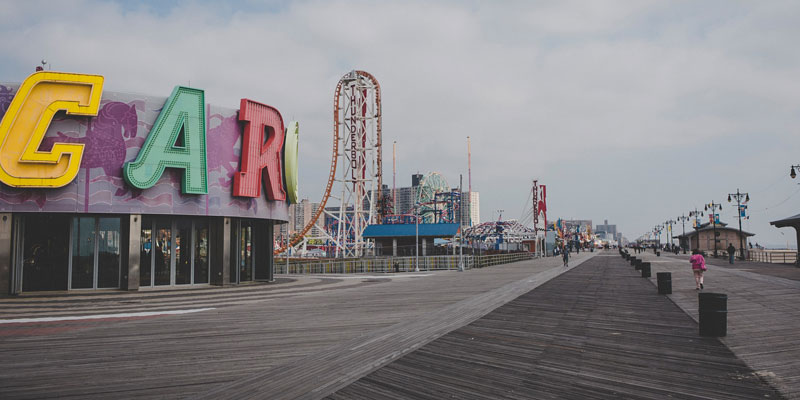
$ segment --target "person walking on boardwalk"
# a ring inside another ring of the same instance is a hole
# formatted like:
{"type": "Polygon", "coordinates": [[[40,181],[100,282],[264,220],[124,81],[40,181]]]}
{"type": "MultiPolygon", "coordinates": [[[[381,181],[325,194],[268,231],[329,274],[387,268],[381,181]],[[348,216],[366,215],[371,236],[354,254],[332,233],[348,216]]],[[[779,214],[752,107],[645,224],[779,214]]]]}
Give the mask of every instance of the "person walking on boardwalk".
{"type": "Polygon", "coordinates": [[[695,279],[696,283],[696,290],[700,290],[704,288],[703,280],[703,274],[707,269],[704,258],[701,252],[697,248],[692,252],[693,254],[689,260],[691,264],[695,279]]]}
{"type": "Polygon", "coordinates": [[[566,250],[562,252],[562,256],[564,267],[568,267],[569,257],[570,251],[565,249],[566,250]]]}
{"type": "Polygon", "coordinates": [[[736,250],[732,243],[729,243],[729,246],[727,247],[727,251],[729,255],[729,263],[732,264],[734,263],[734,259],[736,250]]]}

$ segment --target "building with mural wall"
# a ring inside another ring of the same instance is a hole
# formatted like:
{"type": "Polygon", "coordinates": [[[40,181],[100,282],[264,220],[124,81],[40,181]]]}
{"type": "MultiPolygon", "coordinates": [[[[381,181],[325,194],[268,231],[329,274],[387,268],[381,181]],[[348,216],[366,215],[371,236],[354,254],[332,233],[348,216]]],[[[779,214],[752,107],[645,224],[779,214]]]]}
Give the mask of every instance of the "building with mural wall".
{"type": "Polygon", "coordinates": [[[284,123],[277,109],[243,98],[240,110],[206,104],[203,90],[182,87],[166,88],[160,97],[102,91],[102,76],[38,72],[19,84],[0,84],[0,282],[0,294],[56,290],[165,288],[192,285],[225,285],[273,279],[273,225],[287,222],[287,193],[297,195],[284,188],[285,171],[281,155],[285,139],[284,123]]]}

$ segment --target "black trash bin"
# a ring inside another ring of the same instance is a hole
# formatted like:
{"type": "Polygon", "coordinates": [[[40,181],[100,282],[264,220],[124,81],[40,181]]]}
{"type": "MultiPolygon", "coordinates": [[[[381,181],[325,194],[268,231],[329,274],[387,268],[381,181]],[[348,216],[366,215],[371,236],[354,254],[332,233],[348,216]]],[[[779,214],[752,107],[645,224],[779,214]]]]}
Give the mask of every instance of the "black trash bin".
{"type": "Polygon", "coordinates": [[[639,266],[639,268],[641,271],[641,276],[644,278],[650,278],[651,276],[651,266],[650,262],[641,262],[639,266]]]}
{"type": "Polygon", "coordinates": [[[631,257],[630,256],[629,261],[631,265],[636,265],[636,263],[637,259],[635,257],[631,257]]]}
{"type": "Polygon", "coordinates": [[[727,295],[718,293],[699,293],[698,297],[699,301],[699,336],[720,337],[724,337],[727,333],[727,295]]]}
{"type": "Polygon", "coordinates": [[[672,294],[671,272],[659,272],[655,275],[657,275],[658,293],[661,294],[672,294]]]}
{"type": "Polygon", "coordinates": [[[642,267],[643,261],[642,259],[636,259],[634,266],[635,270],[640,271],[642,267]]]}

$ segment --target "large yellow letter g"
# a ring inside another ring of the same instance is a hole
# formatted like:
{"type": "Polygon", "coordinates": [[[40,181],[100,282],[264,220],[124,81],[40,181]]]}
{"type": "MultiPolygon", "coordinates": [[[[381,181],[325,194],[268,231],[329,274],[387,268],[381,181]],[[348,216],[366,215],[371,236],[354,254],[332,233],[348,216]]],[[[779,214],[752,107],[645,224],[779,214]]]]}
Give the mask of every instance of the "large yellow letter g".
{"type": "Polygon", "coordinates": [[[55,113],[63,109],[68,115],[94,116],[98,113],[104,80],[103,76],[49,72],[45,71],[32,74],[21,85],[0,124],[0,181],[10,186],[51,188],[65,186],[77,176],[83,154],[84,145],[73,143],[55,143],[50,152],[42,152],[38,150],[55,113]]]}

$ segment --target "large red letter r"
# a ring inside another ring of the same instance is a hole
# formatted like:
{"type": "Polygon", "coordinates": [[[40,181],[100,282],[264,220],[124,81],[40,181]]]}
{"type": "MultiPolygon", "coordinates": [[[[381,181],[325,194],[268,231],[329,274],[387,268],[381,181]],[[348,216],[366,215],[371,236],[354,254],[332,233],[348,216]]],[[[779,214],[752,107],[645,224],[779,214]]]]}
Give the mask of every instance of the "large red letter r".
{"type": "Polygon", "coordinates": [[[284,140],[284,124],[281,116],[277,109],[248,99],[241,99],[239,115],[239,120],[245,122],[242,144],[241,165],[241,171],[234,174],[233,187],[233,196],[259,197],[261,192],[262,170],[266,167],[266,174],[263,179],[269,200],[286,200],[286,195],[283,185],[283,177],[281,163],[281,151],[284,140]]]}

